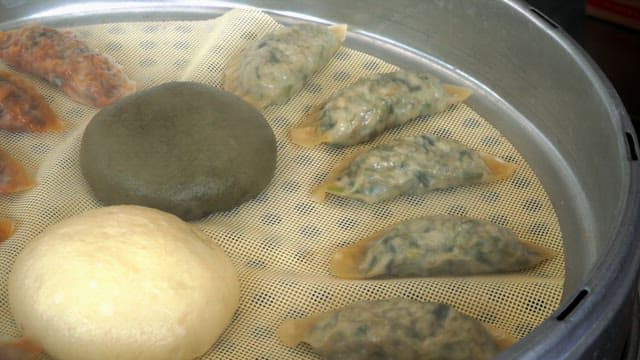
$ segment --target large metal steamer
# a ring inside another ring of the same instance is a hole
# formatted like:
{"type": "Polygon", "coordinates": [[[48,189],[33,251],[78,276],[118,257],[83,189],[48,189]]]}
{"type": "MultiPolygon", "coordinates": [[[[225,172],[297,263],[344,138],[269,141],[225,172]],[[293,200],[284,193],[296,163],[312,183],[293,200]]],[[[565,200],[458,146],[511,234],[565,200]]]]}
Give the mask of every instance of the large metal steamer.
{"type": "Polygon", "coordinates": [[[347,46],[370,53],[398,66],[417,69],[427,63],[444,77],[451,77],[473,88],[475,95],[468,104],[503,133],[525,157],[542,182],[556,209],[565,241],[566,279],[562,305],[545,322],[501,357],[505,359],[545,359],[578,358],[606,359],[635,358],[637,351],[637,312],[637,276],[640,263],[637,224],[640,191],[637,139],[625,110],[610,83],[582,49],[554,24],[520,0],[438,0],[296,1],[254,0],[237,3],[200,1],[196,2],[172,1],[108,2],[50,1],[36,4],[17,1],[1,1],[0,26],[4,29],[35,21],[64,26],[104,22],[171,19],[203,19],[217,16],[232,7],[250,5],[264,9],[283,23],[310,21],[349,23],[350,31],[347,46]]]}

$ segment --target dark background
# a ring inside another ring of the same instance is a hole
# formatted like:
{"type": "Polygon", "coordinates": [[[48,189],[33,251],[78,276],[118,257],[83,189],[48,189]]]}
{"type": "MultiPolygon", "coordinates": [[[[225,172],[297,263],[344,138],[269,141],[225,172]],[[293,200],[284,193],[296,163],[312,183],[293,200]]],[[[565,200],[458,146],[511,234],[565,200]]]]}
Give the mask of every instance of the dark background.
{"type": "Polygon", "coordinates": [[[586,0],[527,0],[531,5],[545,14],[572,36],[586,51],[599,66],[609,79],[617,91],[633,122],[637,133],[640,133],[640,31],[594,18],[586,15],[586,0]]]}

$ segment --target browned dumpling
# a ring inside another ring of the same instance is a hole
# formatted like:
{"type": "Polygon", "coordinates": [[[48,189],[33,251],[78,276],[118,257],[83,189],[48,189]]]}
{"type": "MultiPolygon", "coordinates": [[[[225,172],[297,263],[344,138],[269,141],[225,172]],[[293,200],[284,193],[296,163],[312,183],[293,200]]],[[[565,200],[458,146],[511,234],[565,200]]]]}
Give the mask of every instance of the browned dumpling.
{"type": "Polygon", "coordinates": [[[18,70],[36,75],[47,80],[53,85],[59,88],[75,101],[87,105],[98,107],[104,107],[117,101],[136,90],[136,84],[128,78],[122,69],[111,57],[98,51],[91,49],[86,43],[69,31],[59,31],[55,29],[39,25],[30,25],[22,28],[4,32],[0,31],[0,58],[18,70]]]}
{"type": "Polygon", "coordinates": [[[0,128],[12,132],[38,132],[59,131],[64,128],[63,124],[45,100],[43,96],[39,94],[35,86],[22,77],[7,71],[0,71],[0,128]]]}

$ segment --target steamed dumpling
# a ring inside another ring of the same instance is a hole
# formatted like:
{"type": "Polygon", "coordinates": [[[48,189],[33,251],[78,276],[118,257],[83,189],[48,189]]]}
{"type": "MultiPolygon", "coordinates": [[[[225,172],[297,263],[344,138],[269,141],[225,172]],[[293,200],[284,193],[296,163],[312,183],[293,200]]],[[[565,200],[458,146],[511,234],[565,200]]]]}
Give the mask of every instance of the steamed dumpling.
{"type": "Polygon", "coordinates": [[[396,299],[358,302],[333,311],[315,315],[305,319],[287,320],[281,326],[279,332],[280,339],[286,346],[294,346],[300,342],[308,343],[320,355],[326,359],[362,360],[375,359],[433,359],[444,360],[490,359],[514,342],[513,338],[497,330],[490,328],[445,304],[421,302],[398,298],[396,299]]]}
{"type": "Polygon", "coordinates": [[[458,142],[427,134],[399,138],[372,148],[340,163],[329,176],[327,181],[316,188],[313,196],[315,200],[323,201],[327,193],[360,200],[369,203],[374,203],[404,195],[414,195],[427,193],[434,190],[452,187],[490,182],[507,178],[514,172],[516,167],[493,156],[470,148],[458,142]]]}
{"type": "Polygon", "coordinates": [[[323,104],[317,107],[307,116],[307,120],[291,131],[292,141],[299,145],[310,147],[322,143],[339,146],[355,145],[372,139],[386,130],[403,124],[420,115],[429,115],[444,111],[451,105],[465,100],[472,92],[468,89],[444,84],[437,78],[428,74],[401,70],[389,73],[378,74],[359,80],[334,94],[323,104]]]}
{"type": "Polygon", "coordinates": [[[437,215],[403,221],[382,232],[336,252],[331,263],[331,271],[333,275],[346,278],[413,277],[448,276],[464,276],[491,273],[500,273],[520,271],[534,266],[554,255],[552,251],[536,244],[520,241],[511,230],[485,220],[446,215],[437,215]]]}
{"type": "Polygon", "coordinates": [[[312,24],[302,24],[297,26],[284,27],[266,35],[243,51],[237,59],[231,63],[225,75],[224,88],[229,91],[241,97],[251,104],[260,109],[276,104],[282,104],[300,91],[313,74],[325,66],[342,45],[346,35],[346,25],[337,25],[329,27],[312,24]]]}

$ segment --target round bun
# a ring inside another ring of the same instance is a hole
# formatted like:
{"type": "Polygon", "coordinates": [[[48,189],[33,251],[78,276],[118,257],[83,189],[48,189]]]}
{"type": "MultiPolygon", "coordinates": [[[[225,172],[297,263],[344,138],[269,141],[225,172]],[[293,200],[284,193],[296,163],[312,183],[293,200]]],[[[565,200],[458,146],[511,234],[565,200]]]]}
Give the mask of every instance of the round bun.
{"type": "Polygon", "coordinates": [[[215,342],[229,323],[239,303],[239,283],[232,263],[222,250],[198,229],[174,216],[158,210],[136,206],[113,206],[90,211],[62,221],[50,227],[27,245],[17,258],[9,279],[9,302],[15,321],[25,337],[41,345],[47,353],[59,360],[82,359],[192,359],[206,352],[215,342]]]}
{"type": "Polygon", "coordinates": [[[216,211],[229,210],[258,195],[270,182],[276,168],[276,143],[274,134],[262,114],[240,98],[223,90],[195,82],[170,82],[132,95],[99,111],[88,124],[83,136],[80,153],[81,170],[96,197],[106,205],[131,204],[151,207],[170,212],[186,220],[198,219],[216,211]]]}

